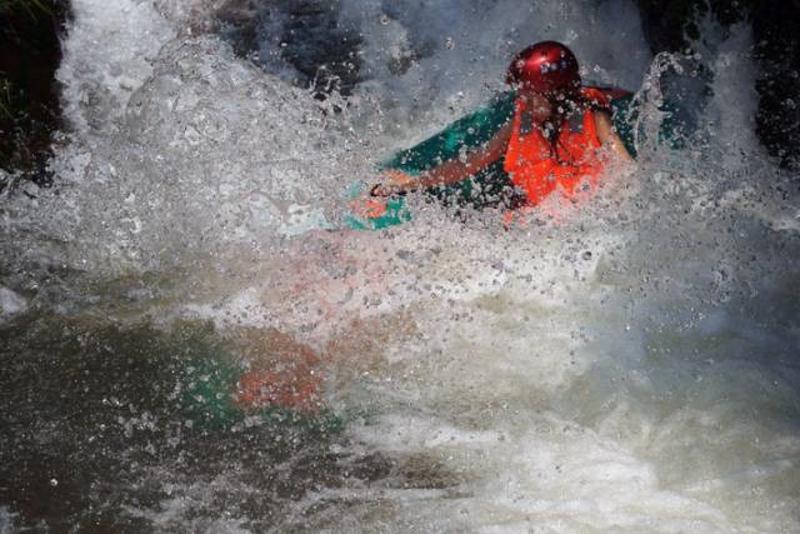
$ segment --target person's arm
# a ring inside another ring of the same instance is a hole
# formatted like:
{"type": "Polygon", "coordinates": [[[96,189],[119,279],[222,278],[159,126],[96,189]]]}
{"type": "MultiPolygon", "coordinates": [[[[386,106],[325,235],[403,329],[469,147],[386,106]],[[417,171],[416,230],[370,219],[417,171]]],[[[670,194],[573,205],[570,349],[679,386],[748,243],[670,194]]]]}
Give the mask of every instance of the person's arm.
{"type": "Polygon", "coordinates": [[[634,160],[626,148],[623,142],[614,129],[611,117],[606,111],[599,111],[595,113],[595,121],[597,129],[597,134],[602,146],[607,147],[615,154],[620,157],[623,161],[632,163],[634,160]]]}
{"type": "Polygon", "coordinates": [[[388,170],[382,175],[387,178],[372,189],[371,196],[387,196],[423,188],[456,183],[488,166],[501,158],[505,152],[507,144],[511,134],[511,123],[504,126],[483,146],[468,154],[464,161],[457,159],[450,160],[417,176],[412,176],[397,170],[388,170]]]}

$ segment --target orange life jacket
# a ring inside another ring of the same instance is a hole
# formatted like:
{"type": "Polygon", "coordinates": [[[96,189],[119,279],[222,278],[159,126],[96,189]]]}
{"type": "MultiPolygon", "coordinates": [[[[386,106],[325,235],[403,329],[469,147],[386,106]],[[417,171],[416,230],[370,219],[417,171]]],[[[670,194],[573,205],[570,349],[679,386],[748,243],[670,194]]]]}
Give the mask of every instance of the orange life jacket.
{"type": "Polygon", "coordinates": [[[560,186],[566,196],[573,196],[579,184],[585,183],[594,188],[604,165],[597,154],[601,144],[597,134],[594,109],[608,107],[609,99],[600,89],[588,87],[582,89],[583,109],[561,125],[555,143],[549,141],[538,126],[532,126],[528,132],[522,132],[522,122],[527,106],[522,99],[517,100],[512,126],[512,132],[505,155],[504,168],[515,185],[524,192],[530,205],[536,205],[560,186]]]}

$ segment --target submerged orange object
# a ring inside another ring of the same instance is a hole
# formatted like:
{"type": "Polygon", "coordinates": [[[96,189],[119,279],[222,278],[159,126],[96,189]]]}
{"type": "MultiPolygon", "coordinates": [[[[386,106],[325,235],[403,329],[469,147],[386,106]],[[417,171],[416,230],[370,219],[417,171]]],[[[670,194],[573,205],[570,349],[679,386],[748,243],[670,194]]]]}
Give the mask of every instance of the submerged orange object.
{"type": "Polygon", "coordinates": [[[240,377],[234,397],[236,404],[246,410],[276,407],[296,410],[306,412],[313,412],[318,410],[320,406],[320,398],[321,376],[306,366],[300,365],[282,369],[258,369],[249,371],[240,377]]]}
{"type": "Polygon", "coordinates": [[[249,364],[248,370],[239,377],[231,396],[235,405],[245,411],[255,411],[272,407],[308,412],[315,412],[320,408],[323,377],[321,372],[322,358],[310,347],[298,342],[289,335],[274,329],[267,330],[243,328],[231,336],[234,343],[239,345],[245,359],[249,364]]]}

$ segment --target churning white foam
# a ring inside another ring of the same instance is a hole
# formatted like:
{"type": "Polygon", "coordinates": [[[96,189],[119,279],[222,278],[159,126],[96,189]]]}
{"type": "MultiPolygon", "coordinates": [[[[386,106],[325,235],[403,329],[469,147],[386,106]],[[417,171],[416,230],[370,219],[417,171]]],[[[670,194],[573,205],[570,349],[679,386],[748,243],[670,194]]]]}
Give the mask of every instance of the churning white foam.
{"type": "MultiPolygon", "coordinates": [[[[291,510],[330,528],[573,532],[790,531],[796,529],[798,435],[797,308],[797,227],[772,222],[792,219],[791,202],[775,189],[785,179],[763,160],[752,133],[753,69],[747,57],[749,31],[741,26],[708,50],[707,64],[715,74],[705,129],[687,149],[643,143],[633,191],[624,197],[610,190],[567,220],[545,220],[506,232],[488,216],[458,223],[436,206],[421,206],[414,222],[384,233],[301,232],[323,218],[333,224],[342,210],[341,190],[370,173],[374,161],[398,144],[420,139],[498,91],[509,56],[533,40],[557,37],[572,46],[585,65],[585,78],[636,89],[648,68],[649,56],[632,2],[583,2],[343,2],[341,18],[364,32],[365,79],[348,102],[334,97],[324,103],[240,57],[220,37],[182,32],[183,15],[165,21],[147,2],[78,0],[61,72],[74,139],[53,161],[65,187],[7,205],[5,223],[20,261],[62,264],[104,278],[151,269],[177,288],[157,312],[202,314],[225,324],[241,322],[282,327],[317,347],[328,347],[342,332],[365,345],[381,338],[380,361],[328,395],[334,409],[363,408],[371,415],[349,427],[354,445],[400,457],[425,457],[447,476],[441,487],[381,490],[376,500],[371,488],[349,487],[310,494],[291,510]],[[319,501],[335,502],[335,515],[315,515],[319,501]],[[405,54],[412,58],[405,73],[387,66],[405,54]]],[[[641,117],[646,130],[662,118],[655,112],[641,117]]],[[[272,34],[262,40],[280,46],[272,34]]]]}

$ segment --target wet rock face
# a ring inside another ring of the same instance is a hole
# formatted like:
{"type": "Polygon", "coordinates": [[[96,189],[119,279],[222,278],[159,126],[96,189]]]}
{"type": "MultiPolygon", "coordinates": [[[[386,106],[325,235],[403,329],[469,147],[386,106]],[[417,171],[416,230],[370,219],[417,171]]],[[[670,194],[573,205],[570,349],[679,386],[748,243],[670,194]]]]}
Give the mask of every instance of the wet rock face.
{"type": "Polygon", "coordinates": [[[641,12],[644,31],[654,53],[664,51],[674,52],[683,50],[688,46],[687,38],[692,39],[699,38],[700,31],[696,23],[697,17],[706,14],[709,10],[724,25],[729,25],[740,21],[759,3],[753,0],[636,0],[641,12]]]}
{"type": "Polygon", "coordinates": [[[340,25],[338,21],[338,7],[332,2],[305,2],[294,4],[289,11],[290,22],[286,26],[284,37],[284,57],[291,63],[314,84],[316,90],[328,92],[332,87],[337,89],[346,96],[358,79],[359,63],[357,51],[363,40],[356,30],[340,25]]]}
{"type": "Polygon", "coordinates": [[[757,117],[757,132],[760,138],[774,156],[778,157],[784,166],[789,166],[795,169],[800,168],[800,35],[797,30],[797,24],[800,19],[800,1],[785,0],[780,2],[761,2],[752,11],[753,30],[756,46],[756,51],[762,70],[757,86],[760,97],[759,113],[757,117]]]}
{"type": "Polygon", "coordinates": [[[264,63],[281,61],[297,70],[297,83],[311,88],[320,99],[335,90],[345,96],[349,95],[359,78],[361,63],[358,52],[363,40],[356,28],[349,27],[340,21],[340,4],[334,0],[281,0],[265,3],[252,0],[232,0],[218,10],[218,21],[221,31],[229,36],[237,52],[244,56],[256,53],[255,59],[264,63]],[[264,46],[260,40],[270,33],[274,42],[269,43],[280,50],[274,57],[257,56],[264,46]]]}
{"type": "Polygon", "coordinates": [[[30,174],[33,180],[42,183],[50,180],[42,170],[49,154],[52,132],[60,126],[59,92],[54,76],[61,58],[59,36],[68,15],[69,5],[68,0],[0,0],[0,168],[7,170],[21,170],[30,174]]]}
{"type": "Polygon", "coordinates": [[[753,0],[730,1],[722,0],[638,0],[646,35],[654,53],[664,51],[684,51],[689,45],[689,41],[699,37],[699,30],[694,21],[709,10],[725,26],[745,20],[752,21],[755,55],[761,70],[757,84],[760,99],[757,120],[757,134],[770,153],[785,167],[800,168],[800,38],[796,26],[800,18],[800,0],[786,0],[778,2],[760,2],[753,0]]]}

